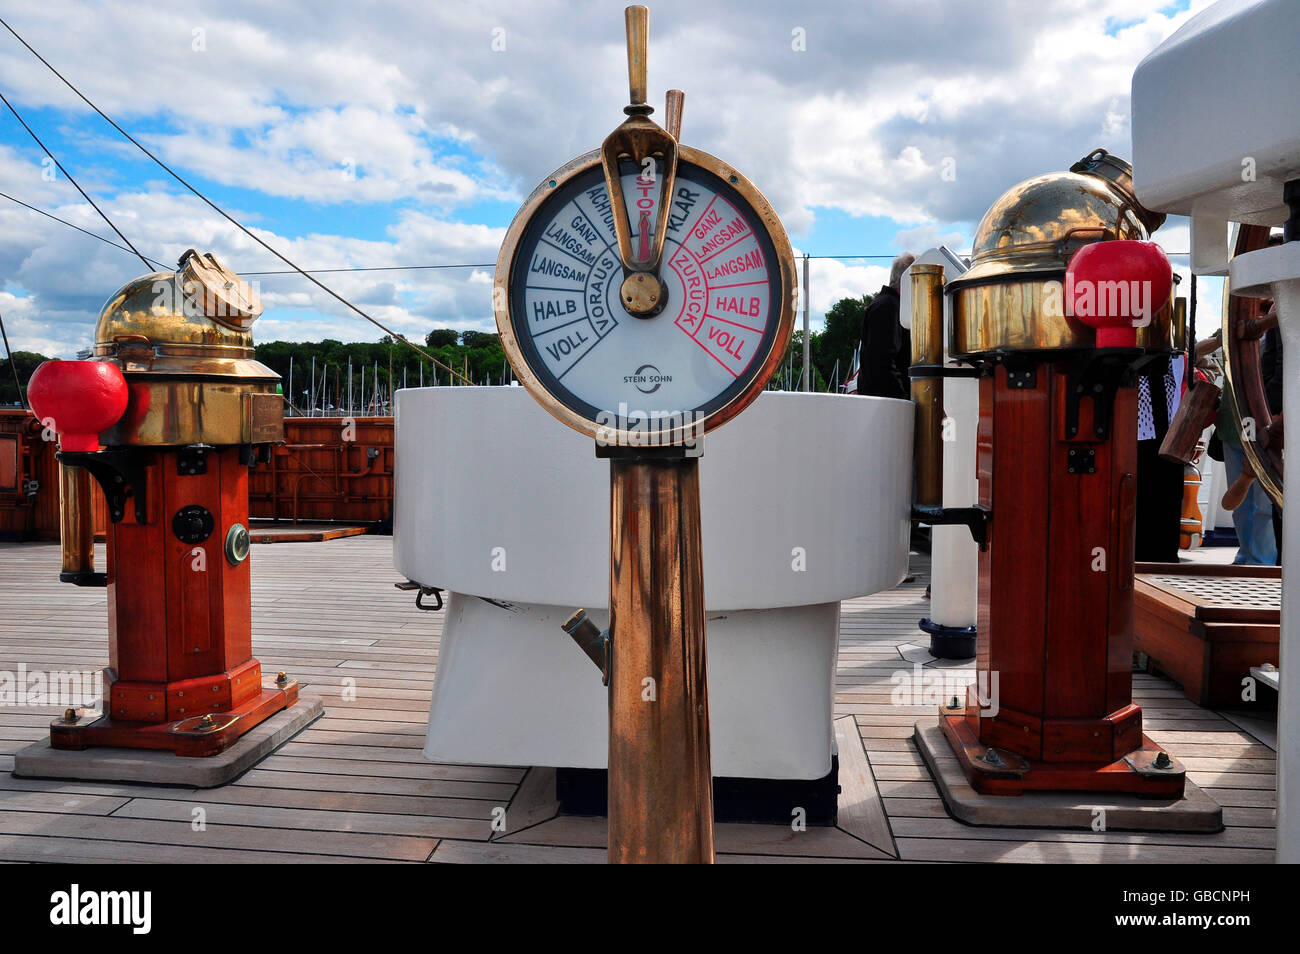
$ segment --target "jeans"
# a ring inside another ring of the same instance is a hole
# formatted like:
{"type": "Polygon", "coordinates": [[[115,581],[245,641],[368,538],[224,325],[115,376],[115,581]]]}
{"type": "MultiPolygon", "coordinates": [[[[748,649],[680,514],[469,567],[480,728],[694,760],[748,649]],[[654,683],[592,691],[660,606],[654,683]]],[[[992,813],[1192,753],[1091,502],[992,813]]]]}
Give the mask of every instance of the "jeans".
{"type": "MultiPolygon", "coordinates": [[[[1239,544],[1239,550],[1233,562],[1238,565],[1276,565],[1278,556],[1272,521],[1272,503],[1257,480],[1240,505],[1233,513],[1233,521],[1239,544]]],[[[1241,447],[1224,442],[1223,448],[1228,487],[1240,476],[1244,466],[1244,453],[1241,447]]]]}

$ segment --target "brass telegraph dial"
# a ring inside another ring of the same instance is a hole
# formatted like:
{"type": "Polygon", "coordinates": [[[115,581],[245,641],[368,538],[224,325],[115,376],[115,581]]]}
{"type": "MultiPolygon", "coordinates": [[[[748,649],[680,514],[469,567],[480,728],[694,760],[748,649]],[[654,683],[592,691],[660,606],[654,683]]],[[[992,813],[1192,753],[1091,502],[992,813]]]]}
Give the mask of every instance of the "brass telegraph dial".
{"type": "Polygon", "coordinates": [[[520,381],[551,414],[572,427],[608,444],[676,444],[689,441],[738,414],[763,389],[784,355],[794,317],[795,271],[789,241],[773,209],[749,180],[718,158],[678,143],[681,94],[670,92],[668,129],[652,121],[646,99],[647,14],[642,6],[627,9],[630,97],[626,120],[595,150],[576,158],[546,178],[528,198],[510,226],[497,262],[495,315],[505,351],[520,381]]]}

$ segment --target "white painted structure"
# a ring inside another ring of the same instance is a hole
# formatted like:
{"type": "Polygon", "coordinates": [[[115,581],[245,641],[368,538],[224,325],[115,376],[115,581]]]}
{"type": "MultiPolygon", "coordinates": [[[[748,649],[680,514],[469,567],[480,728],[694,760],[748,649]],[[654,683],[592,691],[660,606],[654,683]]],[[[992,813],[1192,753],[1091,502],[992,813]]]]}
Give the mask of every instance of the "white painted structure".
{"type": "MultiPolygon", "coordinates": [[[[594,455],[594,444],[553,419],[521,388],[440,388],[397,391],[394,566],[405,578],[451,591],[435,678],[425,755],[440,762],[601,768],[607,758],[607,697],[598,671],[559,626],[579,606],[603,629],[607,623],[609,572],[609,464],[594,455]]],[[[829,772],[833,747],[832,717],[840,600],[895,587],[907,573],[913,405],[906,401],[829,394],[765,392],[742,414],[705,438],[700,470],[713,772],[716,776],[816,779],[829,772]]]]}
{"type": "MultiPolygon", "coordinates": [[[[1197,465],[1201,473],[1202,483],[1197,496],[1202,515],[1203,535],[1213,530],[1235,530],[1232,512],[1222,508],[1222,499],[1229,487],[1224,463],[1210,458],[1208,454],[1203,455],[1197,465]]],[[[1207,443],[1214,430],[1213,424],[1203,432],[1204,438],[1207,443]]]]}
{"type": "MultiPolygon", "coordinates": [[[[1232,294],[1275,299],[1284,343],[1284,414],[1292,423],[1300,421],[1300,240],[1256,251],[1227,261],[1227,221],[1278,226],[1289,216],[1283,201],[1283,184],[1300,178],[1300,57],[1300,21],[1295,0],[1222,0],[1192,18],[1141,62],[1134,74],[1132,96],[1135,186],[1140,200],[1150,208],[1192,216],[1193,270],[1198,274],[1228,274],[1232,294]]],[[[1300,519],[1300,480],[1293,473],[1286,480],[1284,510],[1294,516],[1284,521],[1280,699],[1278,718],[1278,862],[1300,863],[1300,735],[1293,730],[1300,722],[1300,519]]]]}

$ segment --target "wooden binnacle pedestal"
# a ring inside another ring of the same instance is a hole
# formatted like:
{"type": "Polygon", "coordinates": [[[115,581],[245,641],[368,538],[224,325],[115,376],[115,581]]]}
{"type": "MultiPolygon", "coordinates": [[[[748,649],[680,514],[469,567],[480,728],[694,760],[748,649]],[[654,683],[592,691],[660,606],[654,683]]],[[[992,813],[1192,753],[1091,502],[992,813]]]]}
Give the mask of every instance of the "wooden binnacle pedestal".
{"type": "Polygon", "coordinates": [[[298,700],[298,684],[281,674],[272,687],[264,687],[260,662],[252,656],[247,482],[251,448],[193,446],[174,448],[128,448],[92,453],[62,453],[62,465],[84,467],[106,488],[110,519],[106,534],[109,647],[102,716],[87,722],[65,716],[51,725],[51,747],[78,750],[97,745],[171,750],[182,756],[208,756],[222,751],[259,723],[298,700]]]}
{"type": "Polygon", "coordinates": [[[979,503],[991,511],[987,546],[979,557],[977,667],[980,677],[964,704],[942,710],[939,721],[974,789],[986,794],[1015,794],[1029,790],[1078,790],[1174,797],[1183,794],[1184,768],[1143,734],[1141,709],[1132,700],[1134,518],[1136,503],[1136,390],[1132,367],[1142,352],[1110,349],[1051,360],[1005,361],[982,379],[978,436],[979,503]]]}

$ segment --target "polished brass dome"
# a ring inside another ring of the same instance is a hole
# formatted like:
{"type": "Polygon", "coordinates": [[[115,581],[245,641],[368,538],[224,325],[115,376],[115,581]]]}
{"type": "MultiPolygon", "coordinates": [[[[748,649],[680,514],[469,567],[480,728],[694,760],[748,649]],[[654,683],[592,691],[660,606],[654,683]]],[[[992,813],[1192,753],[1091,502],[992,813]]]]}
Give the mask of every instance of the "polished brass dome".
{"type": "Polygon", "coordinates": [[[272,371],[254,360],[254,346],[250,328],[263,308],[251,288],[209,255],[187,254],[176,271],[160,271],[134,279],[118,290],[103,306],[96,326],[94,355],[118,359],[124,372],[201,374],[279,380],[272,371]]]}
{"type": "Polygon", "coordinates": [[[104,436],[107,444],[171,445],[197,443],[222,444],[262,442],[267,431],[254,425],[252,418],[277,424],[282,416],[282,399],[275,392],[280,376],[257,360],[250,328],[263,309],[254,290],[211,256],[190,251],[183,256],[176,271],[159,271],[132,280],[113,294],[102,308],[95,330],[94,359],[118,364],[127,380],[130,394],[128,408],[118,425],[104,436]]]}
{"type": "Polygon", "coordinates": [[[995,280],[1052,272],[1062,274],[1072,255],[1083,245],[1102,240],[1125,239],[1145,240],[1163,221],[1165,216],[1149,212],[1138,203],[1132,192],[1131,167],[1127,162],[1099,149],[1072,166],[1070,171],[1049,173],[1024,180],[1005,192],[987,211],[975,232],[972,267],[950,286],[955,288],[995,280]]]}
{"type": "MultiPolygon", "coordinates": [[[[1061,313],[1061,283],[1071,257],[1082,246],[1104,240],[1146,240],[1165,218],[1140,206],[1132,190],[1131,164],[1098,148],[1065,171],[1031,177],[1010,188],[987,210],[975,233],[971,268],[945,286],[953,298],[949,332],[949,350],[955,357],[1009,351],[1057,350],[1095,347],[1095,331],[1084,323],[1061,313]]],[[[1153,350],[1167,350],[1171,345],[1172,300],[1163,304],[1149,326],[1139,329],[1139,346],[1153,350]]]]}

